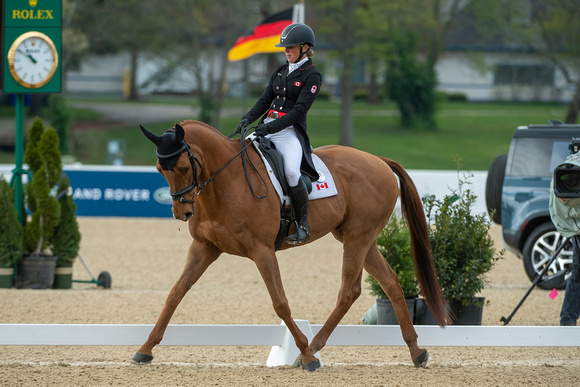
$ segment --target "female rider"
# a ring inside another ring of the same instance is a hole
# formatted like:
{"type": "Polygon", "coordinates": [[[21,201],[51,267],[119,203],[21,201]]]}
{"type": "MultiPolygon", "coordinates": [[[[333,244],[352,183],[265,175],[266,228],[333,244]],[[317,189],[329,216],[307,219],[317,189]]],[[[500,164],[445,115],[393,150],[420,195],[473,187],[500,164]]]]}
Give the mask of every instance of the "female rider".
{"type": "Polygon", "coordinates": [[[316,181],[318,177],[311,156],[312,150],[307,132],[306,114],[319,93],[322,77],[311,61],[315,39],[312,29],[307,25],[300,23],[294,23],[285,28],[280,37],[280,43],[275,47],[283,47],[288,62],[279,66],[270,77],[269,83],[252,109],[244,115],[235,131],[239,132],[261,116],[260,120],[255,130],[256,135],[268,137],[283,156],[286,176],[290,189],[289,195],[291,199],[297,225],[297,231],[285,239],[290,244],[306,243],[309,237],[308,216],[308,195],[307,188],[300,177],[302,171],[316,181]]]}

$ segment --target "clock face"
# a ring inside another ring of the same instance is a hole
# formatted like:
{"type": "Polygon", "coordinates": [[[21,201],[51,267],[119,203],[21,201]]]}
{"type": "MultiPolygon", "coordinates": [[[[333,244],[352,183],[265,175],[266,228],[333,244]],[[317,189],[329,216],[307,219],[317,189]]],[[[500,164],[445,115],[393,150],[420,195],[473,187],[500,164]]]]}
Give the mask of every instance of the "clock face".
{"type": "Polygon", "coordinates": [[[8,60],[9,70],[13,78],[21,85],[28,88],[38,88],[47,84],[54,75],[58,66],[58,54],[55,46],[52,40],[44,34],[36,31],[32,31],[24,34],[17,38],[11,46],[8,53],[8,60]]]}

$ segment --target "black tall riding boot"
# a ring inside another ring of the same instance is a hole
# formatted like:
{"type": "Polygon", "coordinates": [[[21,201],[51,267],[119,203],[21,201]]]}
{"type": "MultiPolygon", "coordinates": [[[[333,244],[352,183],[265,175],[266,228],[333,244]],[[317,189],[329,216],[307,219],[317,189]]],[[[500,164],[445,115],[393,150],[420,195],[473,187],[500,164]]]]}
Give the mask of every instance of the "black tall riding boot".
{"type": "Polygon", "coordinates": [[[303,181],[301,179],[295,187],[290,187],[290,191],[289,194],[292,201],[297,228],[296,232],[288,236],[285,240],[290,244],[296,244],[308,242],[309,237],[308,214],[308,208],[309,202],[307,189],[303,181]]]}

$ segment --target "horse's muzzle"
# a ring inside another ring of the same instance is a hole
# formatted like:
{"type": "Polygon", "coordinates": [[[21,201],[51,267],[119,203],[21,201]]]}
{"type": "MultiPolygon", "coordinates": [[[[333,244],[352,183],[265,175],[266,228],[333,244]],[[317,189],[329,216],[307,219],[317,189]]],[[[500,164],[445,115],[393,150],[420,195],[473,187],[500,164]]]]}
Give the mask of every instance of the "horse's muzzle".
{"type": "Polygon", "coordinates": [[[194,213],[193,206],[191,206],[189,211],[183,211],[185,212],[178,211],[178,209],[174,206],[172,210],[173,210],[173,214],[175,219],[180,220],[186,222],[192,217],[193,217],[194,213]]]}
{"type": "Polygon", "coordinates": [[[182,219],[180,220],[187,221],[193,216],[193,212],[187,212],[182,215],[182,219]]]}

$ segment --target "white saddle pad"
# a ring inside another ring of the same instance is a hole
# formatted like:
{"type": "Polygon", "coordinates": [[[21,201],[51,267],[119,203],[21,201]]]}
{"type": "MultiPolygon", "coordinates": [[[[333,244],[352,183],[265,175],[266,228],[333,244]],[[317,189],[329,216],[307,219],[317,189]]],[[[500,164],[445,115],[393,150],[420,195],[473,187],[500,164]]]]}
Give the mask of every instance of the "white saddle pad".
{"type": "MultiPolygon", "coordinates": [[[[309,195],[309,200],[319,199],[334,196],[338,194],[338,192],[332,176],[326,165],[324,163],[317,155],[312,154],[314,165],[319,175],[319,179],[312,182],[312,191],[309,195]]],[[[257,143],[253,143],[254,147],[260,155],[265,165],[272,183],[282,203],[290,203],[290,198],[286,195],[284,195],[281,185],[276,177],[272,168],[267,160],[259,149],[257,143]]],[[[253,137],[253,132],[252,135],[248,136],[251,140],[253,137]]]]}

